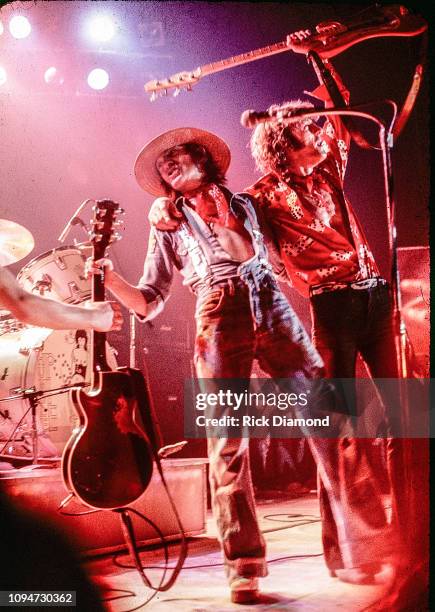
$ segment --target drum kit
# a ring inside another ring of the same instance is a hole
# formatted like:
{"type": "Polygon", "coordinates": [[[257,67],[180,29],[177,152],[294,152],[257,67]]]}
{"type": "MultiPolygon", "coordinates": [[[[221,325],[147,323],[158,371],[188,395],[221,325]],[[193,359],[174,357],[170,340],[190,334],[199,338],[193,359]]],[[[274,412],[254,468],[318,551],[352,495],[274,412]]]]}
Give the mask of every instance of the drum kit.
{"type": "MultiPolygon", "coordinates": [[[[44,465],[56,463],[78,420],[69,392],[71,388],[90,384],[90,367],[88,367],[88,336],[85,330],[54,331],[24,324],[16,320],[9,311],[0,310],[0,459],[31,465],[44,465]]],[[[89,242],[55,248],[34,258],[21,269],[17,276],[17,282],[28,292],[69,304],[79,304],[91,298],[91,280],[84,275],[85,260],[89,254],[89,242]]],[[[34,240],[30,231],[17,223],[0,219],[0,265],[5,266],[19,261],[28,255],[34,247],[34,240]]],[[[107,359],[111,368],[116,369],[115,351],[107,344],[107,359]]]]}

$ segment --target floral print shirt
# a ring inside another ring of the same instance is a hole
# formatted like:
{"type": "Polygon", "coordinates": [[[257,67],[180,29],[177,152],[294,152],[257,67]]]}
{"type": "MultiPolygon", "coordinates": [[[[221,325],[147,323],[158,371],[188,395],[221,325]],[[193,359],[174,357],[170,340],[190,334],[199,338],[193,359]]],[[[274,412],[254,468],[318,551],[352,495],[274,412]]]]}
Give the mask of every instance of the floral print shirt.
{"type": "Polygon", "coordinates": [[[255,198],[271,230],[292,285],[303,295],[309,295],[310,288],[325,283],[353,282],[379,276],[379,272],[359,222],[343,192],[343,183],[350,141],[349,134],[337,116],[325,122],[322,135],[329,147],[329,152],[325,160],[318,165],[309,176],[289,175],[287,180],[273,173],[267,174],[245,191],[255,198]]]}

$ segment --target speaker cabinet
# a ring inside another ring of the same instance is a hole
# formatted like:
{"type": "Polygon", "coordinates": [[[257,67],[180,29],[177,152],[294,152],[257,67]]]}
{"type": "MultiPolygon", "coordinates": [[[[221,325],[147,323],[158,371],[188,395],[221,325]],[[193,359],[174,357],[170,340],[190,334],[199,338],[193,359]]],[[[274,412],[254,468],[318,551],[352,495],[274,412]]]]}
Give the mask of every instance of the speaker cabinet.
{"type": "Polygon", "coordinates": [[[418,247],[406,247],[398,249],[398,261],[402,302],[402,313],[406,327],[414,352],[418,368],[425,376],[429,376],[430,332],[430,256],[429,247],[422,246],[418,247]]]}

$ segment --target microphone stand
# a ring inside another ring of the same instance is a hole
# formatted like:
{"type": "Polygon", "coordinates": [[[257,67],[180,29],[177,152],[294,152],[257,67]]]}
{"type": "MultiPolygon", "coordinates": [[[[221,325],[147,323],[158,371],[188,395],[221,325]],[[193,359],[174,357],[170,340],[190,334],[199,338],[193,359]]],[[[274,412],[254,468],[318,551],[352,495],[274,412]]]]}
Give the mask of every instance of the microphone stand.
{"type": "Polygon", "coordinates": [[[129,364],[130,368],[136,368],[136,321],[134,311],[130,310],[129,313],[130,340],[129,349],[129,364]]]}
{"type": "MultiPolygon", "coordinates": [[[[58,238],[58,241],[62,243],[64,242],[71,228],[74,224],[74,220],[78,217],[82,210],[89,202],[93,202],[93,199],[87,199],[81,203],[70,219],[58,238]]],[[[82,226],[86,227],[84,223],[80,220],[77,224],[82,224],[82,226]]]]}
{"type": "MultiPolygon", "coordinates": [[[[393,311],[396,348],[397,367],[400,378],[407,378],[409,373],[407,364],[406,353],[407,341],[406,328],[402,314],[402,302],[400,286],[400,273],[398,265],[397,246],[396,211],[396,203],[394,197],[394,187],[391,154],[393,146],[393,135],[391,131],[387,133],[384,131],[381,145],[384,169],[385,190],[386,198],[387,220],[389,232],[389,246],[391,262],[391,283],[393,303],[393,311]]],[[[410,416],[409,411],[409,406],[405,406],[408,411],[404,416],[405,426],[404,434],[409,433],[410,416]]]]}
{"type": "MultiPolygon", "coordinates": [[[[29,466],[46,468],[46,464],[39,463],[39,448],[37,420],[37,410],[40,400],[69,392],[73,388],[89,386],[86,383],[78,383],[73,386],[61,387],[39,391],[34,387],[21,389],[21,393],[0,399],[0,403],[22,399],[29,401],[30,406],[22,417],[7,441],[3,446],[0,452],[2,454],[13,437],[19,427],[30,411],[31,415],[32,454],[32,460],[29,466]]],[[[60,460],[57,456],[55,460],[60,460]]]]}

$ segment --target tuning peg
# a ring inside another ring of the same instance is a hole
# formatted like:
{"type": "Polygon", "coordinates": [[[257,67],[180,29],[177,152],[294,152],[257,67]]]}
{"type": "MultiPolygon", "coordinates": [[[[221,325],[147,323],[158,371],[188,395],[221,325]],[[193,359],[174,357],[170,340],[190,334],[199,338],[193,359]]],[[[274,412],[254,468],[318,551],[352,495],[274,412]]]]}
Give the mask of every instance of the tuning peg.
{"type": "Polygon", "coordinates": [[[193,91],[192,90],[192,86],[191,84],[187,84],[186,86],[186,90],[189,92],[193,91]]]}
{"type": "Polygon", "coordinates": [[[150,95],[150,102],[152,102],[156,101],[157,97],[158,97],[156,91],[153,91],[150,95]]]}
{"type": "Polygon", "coordinates": [[[177,87],[176,87],[173,92],[173,97],[177,97],[181,92],[181,88],[177,87]]]}
{"type": "Polygon", "coordinates": [[[95,205],[91,208],[94,212],[98,212],[98,215],[102,217],[106,215],[107,213],[107,209],[105,208],[101,208],[97,205],[95,205]]]}

